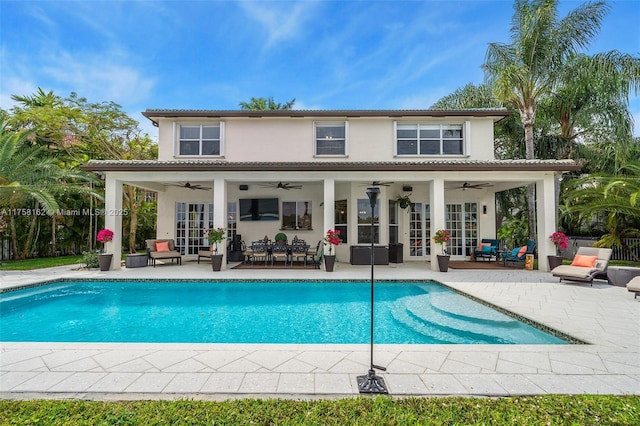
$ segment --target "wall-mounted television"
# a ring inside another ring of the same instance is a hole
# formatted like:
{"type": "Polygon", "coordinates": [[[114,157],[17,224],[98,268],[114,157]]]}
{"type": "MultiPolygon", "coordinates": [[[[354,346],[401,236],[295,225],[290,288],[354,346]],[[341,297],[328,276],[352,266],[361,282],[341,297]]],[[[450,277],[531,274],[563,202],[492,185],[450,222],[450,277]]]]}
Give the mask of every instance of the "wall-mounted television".
{"type": "Polygon", "coordinates": [[[275,221],[279,220],[279,200],[276,198],[253,198],[249,199],[239,199],[239,213],[240,221],[275,221]]]}

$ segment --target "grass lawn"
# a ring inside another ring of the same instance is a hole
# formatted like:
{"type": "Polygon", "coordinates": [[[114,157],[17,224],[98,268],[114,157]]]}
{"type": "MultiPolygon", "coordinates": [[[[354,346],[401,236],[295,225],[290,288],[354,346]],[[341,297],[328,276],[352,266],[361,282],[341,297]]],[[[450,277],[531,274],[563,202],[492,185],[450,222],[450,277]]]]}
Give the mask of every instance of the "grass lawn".
{"type": "Polygon", "coordinates": [[[573,396],[549,396],[493,398],[439,397],[417,398],[397,398],[383,397],[328,400],[241,399],[219,402],[186,400],[170,401],[134,401],[112,402],[65,400],[0,401],[0,424],[5,425],[235,425],[412,425],[420,424],[443,425],[637,425],[640,418],[640,396],[577,395],[573,396]]]}
{"type": "Polygon", "coordinates": [[[63,256],[53,257],[33,258],[22,260],[8,260],[0,262],[0,270],[29,270],[66,265],[79,264],[83,263],[83,255],[76,255],[74,256],[63,256]]]}

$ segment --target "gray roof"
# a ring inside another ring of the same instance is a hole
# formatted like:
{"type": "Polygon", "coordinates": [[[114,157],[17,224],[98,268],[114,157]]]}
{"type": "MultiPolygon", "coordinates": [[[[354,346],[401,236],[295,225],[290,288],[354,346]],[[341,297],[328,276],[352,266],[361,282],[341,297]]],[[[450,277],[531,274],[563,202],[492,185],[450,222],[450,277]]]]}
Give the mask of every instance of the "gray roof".
{"type": "Polygon", "coordinates": [[[90,171],[502,171],[566,171],[577,170],[581,167],[574,160],[529,160],[515,159],[513,160],[490,160],[486,161],[468,160],[435,160],[413,161],[363,162],[338,161],[290,162],[231,162],[224,160],[170,160],[166,161],[150,160],[92,160],[80,168],[90,171]]]}
{"type": "Polygon", "coordinates": [[[473,108],[461,110],[294,110],[198,110],[176,109],[148,109],[142,114],[153,122],[158,123],[153,119],[164,118],[217,118],[238,117],[243,118],[278,117],[343,117],[347,118],[364,117],[390,117],[394,118],[411,117],[494,117],[498,120],[510,115],[509,110],[502,108],[473,108]]]}

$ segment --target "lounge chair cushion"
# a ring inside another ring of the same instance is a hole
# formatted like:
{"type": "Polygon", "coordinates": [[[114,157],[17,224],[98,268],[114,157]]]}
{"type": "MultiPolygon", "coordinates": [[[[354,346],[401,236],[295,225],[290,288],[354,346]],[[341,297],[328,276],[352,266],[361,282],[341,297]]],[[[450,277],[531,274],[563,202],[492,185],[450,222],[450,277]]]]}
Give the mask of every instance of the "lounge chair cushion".
{"type": "Polygon", "coordinates": [[[598,257],[596,256],[592,256],[580,255],[576,254],[571,264],[573,266],[586,267],[591,268],[595,267],[598,257]]]}
{"type": "Polygon", "coordinates": [[[626,286],[628,291],[636,293],[636,297],[640,292],[640,276],[636,276],[629,281],[626,286]]]}
{"type": "Polygon", "coordinates": [[[169,247],[169,242],[167,241],[163,241],[161,242],[156,242],[155,247],[157,252],[167,252],[170,250],[169,247]]]}
{"type": "Polygon", "coordinates": [[[586,279],[591,276],[593,272],[593,268],[585,267],[581,266],[567,265],[560,265],[553,269],[551,273],[555,276],[565,277],[569,279],[571,278],[582,279],[586,279]]]}

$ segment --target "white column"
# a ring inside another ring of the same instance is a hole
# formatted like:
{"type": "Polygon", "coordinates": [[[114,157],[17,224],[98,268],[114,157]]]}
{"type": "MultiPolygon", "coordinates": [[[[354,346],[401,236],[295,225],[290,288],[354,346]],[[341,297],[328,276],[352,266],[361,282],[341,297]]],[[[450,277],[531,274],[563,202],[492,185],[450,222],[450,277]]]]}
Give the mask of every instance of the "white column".
{"type": "Polygon", "coordinates": [[[123,216],[122,203],[123,185],[122,181],[116,179],[108,173],[106,173],[105,184],[105,228],[111,229],[114,233],[112,242],[108,244],[109,250],[113,255],[111,266],[111,270],[121,270],[122,240],[122,214],[123,216]]]}
{"type": "MultiPolygon", "coordinates": [[[[334,210],[335,200],[335,179],[331,178],[327,178],[323,180],[324,186],[324,192],[323,190],[324,198],[323,200],[324,204],[323,227],[322,234],[323,238],[328,229],[334,229],[335,225],[335,214],[334,210]]],[[[328,250],[328,247],[325,246],[325,249],[328,250]]]]}
{"type": "MultiPolygon", "coordinates": [[[[214,187],[214,228],[227,228],[227,213],[226,180],[219,178],[214,180],[213,189],[214,187]]],[[[225,256],[222,263],[221,270],[226,269],[226,254],[227,241],[226,238],[218,245],[218,253],[222,252],[225,256]]]]}
{"type": "Polygon", "coordinates": [[[430,209],[431,215],[430,219],[431,223],[431,235],[429,235],[430,245],[431,248],[430,253],[431,270],[436,271],[440,270],[439,269],[436,255],[440,254],[441,246],[434,243],[432,237],[438,229],[446,229],[445,202],[444,179],[440,178],[436,178],[431,182],[430,189],[430,209]]]}
{"type": "Polygon", "coordinates": [[[555,247],[549,238],[552,233],[556,231],[556,215],[555,194],[554,177],[553,172],[545,175],[543,181],[536,181],[537,207],[537,237],[538,267],[540,271],[549,271],[547,255],[555,255],[555,247]]]}

